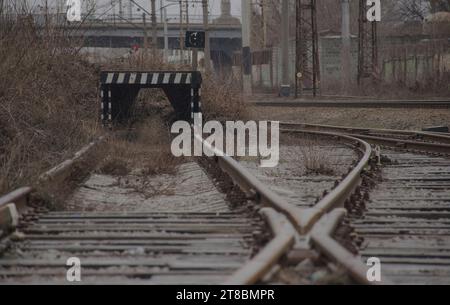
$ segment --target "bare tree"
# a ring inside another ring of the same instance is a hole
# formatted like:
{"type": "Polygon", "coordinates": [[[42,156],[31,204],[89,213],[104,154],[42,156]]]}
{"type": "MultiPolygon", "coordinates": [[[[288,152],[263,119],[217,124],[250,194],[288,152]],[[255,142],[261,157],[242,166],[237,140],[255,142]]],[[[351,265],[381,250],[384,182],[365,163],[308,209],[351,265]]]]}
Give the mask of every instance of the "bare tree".
{"type": "Polygon", "coordinates": [[[432,13],[439,12],[443,11],[450,12],[450,0],[432,0],[428,1],[430,2],[431,11],[432,13]]]}
{"type": "Polygon", "coordinates": [[[401,0],[398,4],[398,12],[400,16],[403,20],[424,20],[429,13],[433,13],[445,11],[450,12],[450,0],[401,0]]]}
{"type": "Polygon", "coordinates": [[[424,20],[426,16],[430,10],[430,2],[425,0],[400,0],[398,6],[398,13],[401,19],[406,20],[424,20]]]}

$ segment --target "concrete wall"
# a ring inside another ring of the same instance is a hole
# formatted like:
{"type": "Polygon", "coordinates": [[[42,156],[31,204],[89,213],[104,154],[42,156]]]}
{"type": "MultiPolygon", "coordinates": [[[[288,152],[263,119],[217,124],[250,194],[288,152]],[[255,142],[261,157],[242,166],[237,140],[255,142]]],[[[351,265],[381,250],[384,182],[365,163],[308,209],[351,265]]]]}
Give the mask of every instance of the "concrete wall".
{"type": "MultiPolygon", "coordinates": [[[[341,40],[340,36],[324,36],[319,38],[319,55],[321,82],[322,86],[333,86],[341,81],[341,40]]],[[[270,87],[270,66],[268,63],[267,65],[253,66],[252,77],[254,86],[270,87]]],[[[279,47],[272,47],[273,79],[275,89],[280,86],[282,73],[281,68],[281,52],[279,47]]],[[[356,83],[357,73],[357,63],[358,45],[356,37],[352,37],[352,46],[351,50],[352,56],[352,64],[351,69],[352,77],[352,81],[356,83]]],[[[295,41],[291,41],[289,49],[289,74],[291,78],[291,85],[294,86],[295,82],[295,41]]]]}
{"type": "MultiPolygon", "coordinates": [[[[329,86],[334,86],[335,84],[339,84],[342,78],[341,71],[341,56],[342,42],[340,36],[325,36],[320,38],[319,43],[320,72],[321,76],[321,84],[326,87],[329,86]]],[[[354,84],[357,80],[358,42],[357,37],[352,37],[351,44],[351,80],[354,84]]]]}

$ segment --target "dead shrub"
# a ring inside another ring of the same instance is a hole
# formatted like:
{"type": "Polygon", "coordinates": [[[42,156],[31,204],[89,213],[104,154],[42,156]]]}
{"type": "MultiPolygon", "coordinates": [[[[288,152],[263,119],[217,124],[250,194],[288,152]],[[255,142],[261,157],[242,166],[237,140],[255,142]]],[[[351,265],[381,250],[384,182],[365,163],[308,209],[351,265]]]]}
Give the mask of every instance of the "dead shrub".
{"type": "Polygon", "coordinates": [[[38,175],[70,156],[98,134],[97,115],[97,76],[96,69],[78,54],[78,50],[63,34],[51,28],[37,29],[28,17],[16,20],[5,20],[0,15],[0,173],[0,194],[19,186],[33,184],[38,175]]]}
{"type": "Polygon", "coordinates": [[[129,169],[126,162],[122,159],[114,156],[108,156],[102,161],[97,172],[108,175],[121,176],[127,175],[129,173],[129,169]]]}
{"type": "Polygon", "coordinates": [[[247,108],[238,84],[236,80],[215,77],[207,75],[203,77],[202,94],[202,109],[206,119],[226,120],[243,120],[248,117],[247,108]]]}
{"type": "Polygon", "coordinates": [[[327,151],[320,147],[320,141],[313,139],[305,139],[300,147],[300,150],[302,154],[304,164],[308,174],[325,175],[331,176],[335,174],[335,170],[333,164],[334,163],[332,159],[329,155],[329,151],[327,151]]]}
{"type": "Polygon", "coordinates": [[[334,156],[330,156],[330,152],[324,145],[324,141],[312,136],[300,136],[285,133],[281,139],[283,143],[294,145],[299,148],[300,155],[290,156],[294,159],[298,159],[296,163],[300,165],[301,172],[300,175],[304,174],[309,175],[336,175],[336,170],[335,165],[337,161],[334,156]]]}
{"type": "Polygon", "coordinates": [[[320,141],[314,138],[306,137],[308,138],[303,139],[300,148],[303,158],[304,165],[306,169],[309,174],[328,175],[335,175],[334,161],[329,155],[329,151],[325,150],[321,145],[320,141]]]}
{"type": "Polygon", "coordinates": [[[140,71],[152,70],[157,71],[180,70],[191,70],[191,67],[188,65],[165,63],[162,54],[159,50],[154,52],[150,49],[146,51],[144,49],[140,49],[137,51],[132,51],[127,57],[123,57],[118,59],[107,61],[109,62],[102,66],[103,69],[112,70],[128,70],[140,71]]]}

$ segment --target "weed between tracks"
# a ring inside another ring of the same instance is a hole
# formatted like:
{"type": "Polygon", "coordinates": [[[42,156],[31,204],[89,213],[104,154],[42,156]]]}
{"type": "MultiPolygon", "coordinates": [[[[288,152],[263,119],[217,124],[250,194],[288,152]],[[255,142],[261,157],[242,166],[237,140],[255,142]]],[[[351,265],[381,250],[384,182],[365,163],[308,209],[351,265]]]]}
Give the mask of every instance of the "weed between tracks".
{"type": "Polygon", "coordinates": [[[159,91],[147,92],[143,91],[139,98],[130,122],[133,122],[128,131],[119,132],[108,140],[102,153],[104,154],[103,158],[98,165],[96,171],[101,174],[111,175],[117,177],[118,184],[125,187],[142,194],[145,198],[170,193],[170,186],[158,185],[151,177],[157,175],[174,174],[178,166],[185,161],[183,158],[174,157],[170,150],[171,139],[170,134],[170,127],[167,116],[171,114],[168,108],[168,102],[161,96],[159,91]],[[147,102],[151,96],[152,103],[147,102]]]}
{"type": "Polygon", "coordinates": [[[298,148],[294,156],[289,156],[289,160],[298,160],[295,163],[299,165],[300,175],[306,174],[307,175],[335,175],[336,171],[336,164],[340,164],[336,158],[337,157],[332,156],[330,151],[323,147],[324,143],[323,141],[311,136],[306,136],[298,137],[293,135],[285,134],[282,137],[282,143],[287,143],[291,144],[295,143],[298,148]]]}
{"type": "Polygon", "coordinates": [[[319,147],[319,141],[309,138],[307,138],[302,141],[303,143],[300,148],[303,158],[304,165],[308,173],[312,174],[327,175],[335,175],[335,170],[334,165],[335,161],[328,155],[329,151],[325,151],[319,147]]]}
{"type": "Polygon", "coordinates": [[[172,173],[176,165],[180,163],[180,159],[173,156],[170,150],[170,139],[168,135],[169,131],[164,128],[164,124],[160,118],[153,117],[144,122],[139,124],[131,131],[124,134],[119,134],[110,139],[106,145],[105,158],[99,163],[98,172],[105,174],[122,176],[128,174],[138,168],[143,175],[151,175],[167,173],[172,173]]]}

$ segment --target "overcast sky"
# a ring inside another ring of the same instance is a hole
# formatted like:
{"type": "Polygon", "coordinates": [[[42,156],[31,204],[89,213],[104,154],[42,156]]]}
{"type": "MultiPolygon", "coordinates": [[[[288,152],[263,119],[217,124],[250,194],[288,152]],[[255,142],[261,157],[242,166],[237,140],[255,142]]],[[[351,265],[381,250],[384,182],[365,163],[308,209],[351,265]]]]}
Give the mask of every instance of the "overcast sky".
{"type": "MultiPolygon", "coordinates": [[[[115,10],[117,15],[119,8],[119,0],[82,0],[83,6],[89,1],[95,1],[98,8],[97,13],[104,14],[104,13],[111,14],[113,13],[114,9],[112,9],[111,3],[116,3],[115,10]]],[[[190,1],[190,15],[195,19],[202,17],[202,8],[200,0],[190,1]]],[[[209,0],[210,15],[220,15],[220,4],[221,0],[209,0]]],[[[232,14],[237,17],[240,17],[241,0],[231,0],[232,10],[232,14]]],[[[168,7],[168,13],[169,17],[173,16],[174,17],[179,14],[179,7],[177,3],[179,1],[175,1],[176,4],[168,7]]],[[[150,0],[133,0],[143,6],[148,11],[150,11],[150,0]]],[[[56,6],[57,3],[66,3],[67,0],[47,0],[50,5],[56,6]]],[[[46,0],[29,0],[30,3],[35,6],[44,4],[46,0]]],[[[138,11],[138,8],[133,4],[133,13],[137,15],[143,13],[138,11]]],[[[174,1],[167,0],[162,0],[164,6],[174,1]]],[[[160,0],[156,0],[157,8],[158,10],[160,6],[160,0]]],[[[123,5],[129,3],[129,0],[122,0],[123,5]]],[[[126,14],[126,10],[123,12],[126,14]]]]}

